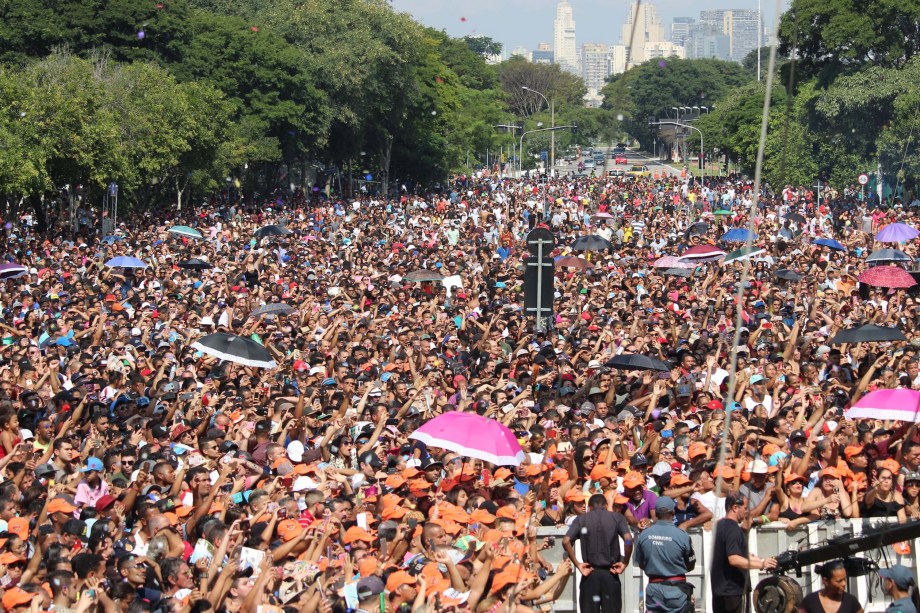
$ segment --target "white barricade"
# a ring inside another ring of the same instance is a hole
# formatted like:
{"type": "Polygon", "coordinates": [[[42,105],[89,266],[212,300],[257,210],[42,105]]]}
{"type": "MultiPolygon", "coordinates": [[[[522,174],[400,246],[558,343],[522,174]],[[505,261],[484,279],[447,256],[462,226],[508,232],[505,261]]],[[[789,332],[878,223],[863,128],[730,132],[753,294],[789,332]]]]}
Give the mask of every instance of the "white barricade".
{"type": "MultiPolygon", "coordinates": [[[[838,520],[811,523],[791,533],[780,522],[749,530],[749,551],[760,557],[770,557],[789,550],[814,548],[833,538],[862,533],[864,520],[838,520]]],[[[687,577],[695,589],[696,610],[701,613],[712,610],[708,580],[708,572],[713,541],[713,532],[694,528],[690,533],[697,559],[696,568],[687,577]]],[[[874,571],[868,575],[849,578],[849,592],[858,598],[866,613],[879,613],[884,611],[890,601],[883,593],[878,575],[874,571]]],[[[631,562],[622,577],[623,601],[623,613],[645,613],[643,600],[646,580],[642,572],[631,562]]],[[[899,563],[911,568],[920,585],[917,551],[920,546],[920,539],[910,542],[910,553],[903,555],[896,553],[892,547],[858,553],[855,557],[867,558],[877,562],[879,567],[886,567],[890,564],[899,563]]],[[[537,530],[540,538],[555,536],[555,545],[541,553],[554,567],[566,557],[561,544],[566,528],[542,527],[537,530]]],[[[553,610],[562,613],[577,611],[579,574],[575,572],[561,598],[556,602],[553,610]]],[[[798,581],[806,595],[821,588],[821,580],[812,567],[802,569],[802,575],[789,574],[798,581]]],[[[753,587],[768,575],[755,570],[750,573],[753,587]]],[[[885,521],[872,519],[872,525],[885,521]]],[[[580,557],[580,548],[576,546],[576,551],[580,557]]]]}

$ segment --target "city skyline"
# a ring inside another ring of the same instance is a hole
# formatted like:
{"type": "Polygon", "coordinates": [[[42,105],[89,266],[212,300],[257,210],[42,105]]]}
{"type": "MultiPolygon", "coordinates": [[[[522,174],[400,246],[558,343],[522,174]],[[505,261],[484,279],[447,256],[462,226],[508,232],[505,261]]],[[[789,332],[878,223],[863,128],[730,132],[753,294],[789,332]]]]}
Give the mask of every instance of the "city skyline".
{"type": "MultiPolygon", "coordinates": [[[[395,9],[408,13],[425,25],[444,30],[451,36],[488,36],[503,44],[505,57],[514,48],[536,49],[539,43],[554,44],[554,23],[559,0],[469,0],[460,7],[457,3],[444,0],[391,0],[395,9]]],[[[574,21],[578,24],[576,37],[578,54],[585,43],[600,44],[618,44],[622,42],[620,34],[628,16],[631,0],[622,0],[612,3],[607,0],[567,0],[572,8],[574,21]]],[[[665,35],[670,41],[672,21],[677,17],[699,18],[701,11],[732,9],[757,10],[757,0],[699,0],[690,7],[684,0],[653,0],[659,18],[665,29],[665,35]]],[[[763,22],[767,29],[773,29],[776,2],[762,0],[763,22]]],[[[789,0],[781,0],[782,11],[788,7],[789,0]]]]}

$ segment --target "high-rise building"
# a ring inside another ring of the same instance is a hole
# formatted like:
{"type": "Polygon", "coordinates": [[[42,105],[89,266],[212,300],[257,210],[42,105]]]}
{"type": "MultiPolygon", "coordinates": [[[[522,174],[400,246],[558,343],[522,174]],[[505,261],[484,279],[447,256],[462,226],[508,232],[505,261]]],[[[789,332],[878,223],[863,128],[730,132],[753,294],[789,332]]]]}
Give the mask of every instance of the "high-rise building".
{"type": "Polygon", "coordinates": [[[680,45],[685,45],[690,33],[690,26],[696,23],[696,19],[689,17],[674,17],[671,28],[671,41],[680,45]]]}
{"type": "Polygon", "coordinates": [[[666,41],[664,27],[658,16],[655,5],[647,3],[639,3],[638,0],[634,0],[628,10],[626,22],[622,28],[622,41],[626,48],[626,60],[627,68],[644,61],[648,59],[645,49],[646,44],[664,42],[666,41]]]}
{"type": "Polygon", "coordinates": [[[530,51],[526,47],[520,46],[513,49],[510,54],[510,57],[520,57],[528,61],[528,62],[532,61],[532,55],[530,51]]]}
{"type": "Polygon", "coordinates": [[[708,26],[729,38],[729,59],[740,62],[751,51],[757,48],[758,42],[758,30],[762,30],[762,21],[756,9],[719,9],[700,12],[700,24],[708,26]]]}
{"type": "Polygon", "coordinates": [[[620,74],[626,71],[626,46],[622,44],[615,45],[610,45],[611,69],[611,74],[620,74]]]}
{"type": "Polygon", "coordinates": [[[542,42],[538,44],[538,48],[531,53],[531,62],[539,64],[554,64],[554,52],[548,43],[542,42]]]}
{"type": "Polygon", "coordinates": [[[576,43],[576,23],[573,17],[573,10],[568,0],[563,0],[557,4],[554,25],[554,62],[564,70],[576,73],[578,62],[578,55],[576,43]]]}
{"type": "Polygon", "coordinates": [[[724,33],[730,37],[731,57],[734,61],[740,62],[752,51],[756,49],[758,44],[758,30],[761,26],[760,17],[756,9],[733,9],[727,12],[724,22],[724,33]]]}
{"type": "Polygon", "coordinates": [[[685,50],[684,46],[670,41],[659,41],[646,43],[644,49],[644,61],[657,58],[666,58],[670,57],[685,58],[685,50]]]}
{"type": "Polygon", "coordinates": [[[730,60],[730,38],[721,32],[721,28],[717,28],[703,23],[697,23],[690,26],[688,37],[685,43],[686,57],[690,59],[711,59],[730,60]]]}
{"type": "Polygon", "coordinates": [[[606,82],[611,73],[611,58],[609,46],[605,44],[585,43],[582,47],[581,59],[582,75],[584,82],[589,94],[595,94],[599,92],[606,82]]]}

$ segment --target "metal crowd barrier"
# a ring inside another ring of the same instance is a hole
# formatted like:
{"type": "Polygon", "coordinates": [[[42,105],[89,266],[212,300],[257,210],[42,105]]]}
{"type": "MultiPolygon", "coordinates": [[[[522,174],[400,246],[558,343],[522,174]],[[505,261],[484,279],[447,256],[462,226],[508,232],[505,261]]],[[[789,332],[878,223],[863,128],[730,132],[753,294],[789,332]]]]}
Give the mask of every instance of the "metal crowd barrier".
{"type": "MultiPolygon", "coordinates": [[[[866,520],[831,520],[809,524],[789,533],[781,523],[769,524],[749,531],[749,553],[762,557],[770,557],[792,549],[808,549],[819,545],[831,538],[862,533],[866,520]]],[[[701,613],[712,610],[708,576],[713,540],[713,532],[695,528],[690,533],[697,560],[696,568],[688,576],[688,581],[693,584],[696,610],[701,613]]],[[[848,578],[849,592],[858,598],[866,613],[882,613],[890,602],[883,592],[878,574],[872,571],[869,575],[848,578]]],[[[903,548],[899,554],[893,547],[886,547],[881,551],[862,552],[855,557],[866,558],[876,561],[880,568],[897,562],[912,569],[919,586],[920,582],[917,551],[920,546],[920,539],[909,542],[909,551],[903,548]]],[[[644,574],[631,562],[622,578],[623,600],[623,613],[644,613],[643,599],[646,582],[644,574]]],[[[542,552],[545,559],[555,567],[566,557],[561,543],[567,529],[541,526],[537,531],[540,538],[555,536],[555,546],[542,552]]],[[[553,610],[558,613],[577,612],[579,573],[570,578],[562,597],[554,603],[553,610]]],[[[821,579],[811,566],[803,569],[801,576],[790,575],[798,581],[806,594],[821,589],[821,579]]],[[[752,570],[750,574],[753,587],[770,573],[752,570]]],[[[871,524],[875,525],[886,520],[872,519],[871,524]]],[[[580,556],[580,543],[576,543],[576,553],[580,556]]]]}

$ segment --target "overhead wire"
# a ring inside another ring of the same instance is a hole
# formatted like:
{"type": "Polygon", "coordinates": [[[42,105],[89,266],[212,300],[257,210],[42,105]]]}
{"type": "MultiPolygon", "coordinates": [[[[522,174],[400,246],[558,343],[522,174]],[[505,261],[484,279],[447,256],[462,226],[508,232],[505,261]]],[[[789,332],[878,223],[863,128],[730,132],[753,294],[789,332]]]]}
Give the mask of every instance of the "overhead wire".
{"type": "MultiPolygon", "coordinates": [[[[780,15],[781,15],[781,0],[776,0],[775,17],[771,41],[761,122],[759,143],[756,160],[754,181],[750,208],[748,212],[748,231],[745,246],[748,250],[753,246],[756,214],[761,196],[761,183],[764,154],[769,122],[769,115],[775,68],[780,15]]],[[[724,466],[727,453],[728,440],[731,434],[731,410],[737,384],[737,349],[739,344],[743,320],[745,289],[750,277],[751,258],[746,258],[742,265],[742,271],[735,295],[735,320],[732,344],[729,349],[730,357],[729,383],[726,396],[725,419],[718,457],[718,466],[724,466]]],[[[716,485],[716,497],[721,499],[723,478],[718,478],[716,485]]]]}

